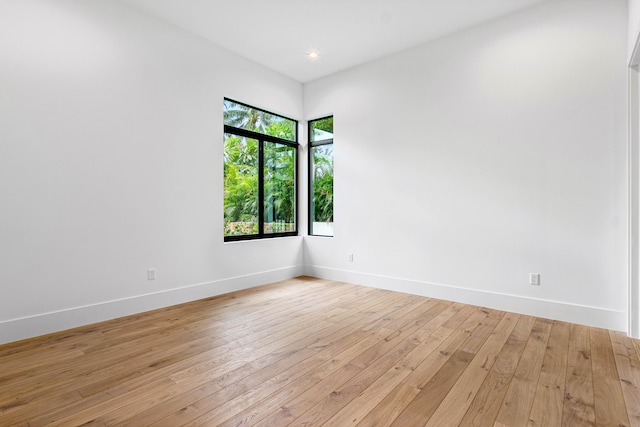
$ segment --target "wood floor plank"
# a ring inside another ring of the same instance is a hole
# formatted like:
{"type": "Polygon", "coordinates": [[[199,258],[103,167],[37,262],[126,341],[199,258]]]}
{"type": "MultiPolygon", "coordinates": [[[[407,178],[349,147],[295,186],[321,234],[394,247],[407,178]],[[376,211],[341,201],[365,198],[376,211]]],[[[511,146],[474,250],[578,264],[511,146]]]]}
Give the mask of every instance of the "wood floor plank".
{"type": "MultiPolygon", "coordinates": [[[[334,414],[324,407],[339,408],[350,401],[355,395],[393,365],[396,360],[408,353],[419,344],[412,336],[421,325],[406,319],[406,325],[397,331],[389,330],[390,334],[378,345],[363,353],[349,363],[356,368],[355,375],[350,379],[345,375],[335,375],[325,379],[324,383],[320,387],[343,384],[330,392],[323,400],[304,413],[302,417],[310,417],[314,420],[310,422],[317,424],[322,422],[334,414]]],[[[225,426],[247,423],[254,424],[266,416],[276,407],[273,398],[247,409],[238,414],[220,425],[225,426]]],[[[299,425],[310,421],[296,420],[299,425]]],[[[279,396],[277,401],[280,402],[283,396],[279,396]]]]}
{"type": "MultiPolygon", "coordinates": [[[[191,388],[181,384],[177,385],[183,390],[173,398],[161,402],[157,405],[152,405],[145,402],[144,406],[137,405],[133,407],[123,408],[100,417],[99,421],[103,422],[109,425],[127,425],[136,426],[157,423],[164,425],[184,425],[184,418],[170,418],[173,413],[183,414],[183,408],[194,409],[190,406],[195,402],[206,400],[208,405],[216,401],[222,404],[241,394],[243,390],[260,390],[253,395],[260,395],[264,390],[261,385],[269,382],[270,379],[277,378],[272,384],[278,384],[285,375],[290,378],[306,374],[314,368],[330,360],[345,347],[355,347],[368,344],[374,334],[361,331],[357,331],[336,341],[335,346],[327,347],[321,350],[306,348],[288,353],[286,357],[281,358],[254,371],[249,378],[244,376],[243,387],[238,387],[234,379],[222,378],[212,386],[209,382],[197,389],[195,393],[191,393],[191,388]],[[221,388],[222,384],[230,384],[226,387],[221,388]],[[250,386],[256,384],[255,388],[250,386]]],[[[244,394],[243,399],[248,395],[244,394]]]]}
{"type": "Polygon", "coordinates": [[[426,425],[435,427],[447,424],[458,425],[464,417],[475,396],[492,367],[500,352],[519,320],[519,315],[507,314],[494,329],[474,358],[444,399],[426,425]]]}
{"type": "Polygon", "coordinates": [[[614,331],[609,331],[613,347],[614,355],[629,418],[630,425],[635,426],[640,426],[640,359],[635,350],[632,340],[622,333],[614,331]]]}
{"type": "Polygon", "coordinates": [[[430,328],[426,328],[418,331],[412,339],[419,342],[418,346],[403,358],[398,360],[395,365],[391,368],[359,394],[325,423],[328,426],[339,426],[356,425],[365,418],[370,411],[371,411],[409,375],[421,362],[438,348],[439,343],[444,340],[444,336],[433,337],[434,331],[430,328]]]}
{"type": "Polygon", "coordinates": [[[474,331],[479,325],[481,320],[487,316],[487,314],[471,306],[467,306],[461,310],[458,314],[444,324],[443,328],[450,330],[447,337],[437,352],[427,357],[404,381],[408,385],[422,390],[426,385],[459,347],[474,331]]]}
{"type": "Polygon", "coordinates": [[[608,331],[597,328],[590,328],[591,350],[593,377],[593,383],[595,407],[595,420],[597,426],[630,426],[621,386],[611,342],[608,331]]]}
{"type": "MultiPolygon", "coordinates": [[[[136,362],[135,356],[144,360],[143,366],[160,351],[168,351],[173,353],[182,352],[183,348],[179,346],[167,346],[165,342],[158,348],[148,348],[147,343],[159,342],[157,336],[151,335],[144,340],[124,341],[124,346],[111,342],[111,345],[105,345],[100,357],[102,370],[101,368],[100,375],[108,374],[106,368],[109,364],[121,372],[129,372],[134,371],[126,365],[136,362]],[[138,351],[132,352],[132,348],[138,351]]],[[[29,390],[36,388],[41,392],[46,391],[40,384],[46,379],[37,372],[19,372],[20,379],[12,382],[11,392],[17,394],[21,392],[21,385],[29,390]]],[[[69,378],[71,374],[85,368],[84,372],[78,374],[86,378],[91,373],[91,383],[95,386],[97,377],[93,370],[93,363],[84,364],[80,363],[75,363],[70,371],[65,365],[57,371],[49,364],[42,369],[49,368],[46,372],[48,376],[60,375],[60,371],[64,370],[64,378],[69,378]]],[[[193,330],[198,330],[199,324],[193,321],[192,316],[183,316],[193,330]]],[[[203,341],[210,341],[213,331],[198,332],[203,341]]],[[[194,346],[194,341],[190,340],[187,345],[191,351],[197,350],[194,346]]],[[[220,340],[220,334],[215,334],[216,338],[224,344],[231,340],[220,340]]],[[[150,362],[156,366],[162,361],[157,359],[150,362]]],[[[4,390],[0,384],[0,394],[4,390]]],[[[58,387],[64,384],[58,383],[58,387]]],[[[161,353],[160,357],[165,357],[161,353]]],[[[82,351],[87,353],[86,349],[82,351]]]]}
{"type": "MultiPolygon", "coordinates": [[[[156,378],[152,377],[153,376],[147,376],[147,382],[151,382],[155,381],[155,379],[160,376],[161,372],[157,372],[156,378]]],[[[133,375],[132,381],[139,377],[140,376],[135,374],[139,373],[134,369],[131,369],[131,375],[133,375]]],[[[38,408],[41,406],[42,402],[37,402],[37,406],[35,407],[38,408]]],[[[113,392],[111,391],[105,394],[109,396],[113,394],[113,392]]],[[[34,409],[24,408],[32,411],[32,415],[34,415],[33,410],[34,409]]],[[[284,328],[283,327],[284,331],[286,331],[290,328],[284,328]]],[[[92,375],[92,379],[96,377],[96,375],[92,375]]],[[[36,390],[40,390],[40,388],[35,388],[36,390]]],[[[232,357],[230,356],[227,354],[228,357],[232,357]]],[[[32,402],[35,404],[36,402],[32,402]]],[[[157,365],[156,367],[153,368],[157,368],[157,365]]]]}
{"type": "MultiPolygon", "coordinates": [[[[286,425],[303,414],[320,401],[322,397],[330,395],[345,379],[339,373],[330,378],[327,378],[313,387],[309,388],[303,393],[286,403],[286,404],[257,423],[256,426],[275,426],[286,425]]],[[[439,314],[420,328],[420,333],[430,336],[434,345],[441,341],[454,330],[443,326],[460,313],[462,306],[454,304],[449,304],[446,309],[439,314]]],[[[362,355],[359,361],[354,359],[353,364],[359,366],[361,370],[363,365],[360,361],[369,359],[369,355],[362,355]]],[[[461,316],[465,319],[469,315],[465,313],[461,316]]]]}
{"type": "Polygon", "coordinates": [[[398,386],[397,386],[362,419],[357,425],[359,427],[372,427],[389,426],[409,404],[421,390],[401,382],[398,386]]]}
{"type": "MultiPolygon", "coordinates": [[[[384,340],[384,336],[372,336],[373,340],[365,343],[367,345],[360,346],[342,354],[326,363],[306,376],[297,378],[285,387],[263,399],[259,399],[249,407],[245,409],[244,418],[240,412],[241,419],[251,419],[253,425],[284,425],[278,421],[274,423],[268,417],[260,419],[264,415],[268,415],[274,408],[278,408],[278,415],[291,418],[306,402],[305,397],[312,395],[312,405],[316,402],[315,392],[334,388],[336,384],[343,382],[356,375],[362,369],[350,363],[354,358],[370,349],[384,340]],[[315,391],[309,393],[309,389],[315,391]]],[[[207,414],[207,418],[211,419],[212,414],[207,414]]]]}
{"type": "MultiPolygon", "coordinates": [[[[56,412],[61,414],[65,411],[75,411],[86,405],[94,405],[102,400],[112,400],[115,394],[114,390],[119,388],[121,393],[128,393],[130,388],[142,386],[153,383],[168,376],[162,374],[162,367],[158,370],[138,375],[134,371],[131,378],[128,378],[122,383],[128,385],[124,388],[119,386],[120,381],[116,381],[103,391],[104,392],[92,394],[82,401],[70,408],[62,408],[56,412]]],[[[213,357],[217,364],[215,368],[217,372],[221,374],[225,371],[237,367],[245,361],[241,355],[246,354],[247,350],[241,348],[236,350],[238,352],[228,351],[213,357]]],[[[296,340],[308,334],[307,329],[302,330],[278,340],[274,347],[277,347],[284,343],[296,340]]],[[[206,351],[202,357],[210,357],[206,351]]],[[[215,375],[208,371],[208,375],[215,376],[215,375]]],[[[253,355],[258,354],[254,350],[253,355]]],[[[169,378],[166,379],[174,381],[169,378]]]]}
{"type": "Polygon", "coordinates": [[[426,372],[426,376],[422,377],[423,371],[418,368],[413,372],[420,376],[408,383],[422,389],[393,422],[392,426],[421,426],[427,423],[458,379],[473,359],[479,349],[493,329],[491,325],[495,326],[503,316],[505,312],[490,311],[476,307],[475,312],[462,326],[462,330],[467,334],[466,338],[452,354],[448,352],[441,353],[446,360],[436,372],[426,372]]]}
{"type": "MultiPolygon", "coordinates": [[[[254,384],[252,389],[239,389],[230,384],[215,395],[203,396],[193,400],[190,404],[171,414],[167,418],[160,421],[160,425],[180,425],[205,415],[210,419],[216,419],[222,416],[221,414],[230,414],[234,411],[242,411],[252,404],[252,399],[264,397],[265,393],[279,389],[288,383],[295,382],[298,377],[306,372],[302,369],[310,369],[314,367],[306,361],[296,366],[296,370],[291,370],[285,375],[274,375],[272,370],[269,376],[258,383],[253,381],[261,376],[252,375],[249,384],[254,384]]],[[[392,310],[406,298],[399,294],[385,296],[385,301],[372,305],[361,305],[358,309],[362,310],[361,316],[351,316],[348,324],[337,324],[333,330],[325,336],[310,337],[311,343],[304,343],[318,351],[330,347],[342,333],[349,333],[357,330],[361,323],[365,324],[385,315],[384,305],[388,306],[388,310],[392,310]]],[[[383,334],[387,336],[389,331],[378,331],[377,335],[383,334]]],[[[382,340],[383,336],[372,336],[377,341],[382,340]]],[[[334,362],[333,367],[340,366],[334,362]]],[[[365,343],[369,342],[368,338],[365,343]]]]}
{"type": "MultiPolygon", "coordinates": [[[[358,353],[365,350],[380,340],[376,333],[368,335],[362,340],[347,350],[336,354],[341,348],[332,346],[328,347],[320,353],[299,363],[292,369],[279,372],[267,368],[258,373],[257,385],[248,389],[243,388],[239,390],[236,384],[232,384],[216,393],[191,403],[179,411],[173,413],[154,424],[162,426],[185,425],[198,419],[196,423],[209,420],[221,421],[227,418],[232,414],[240,412],[271,393],[282,390],[286,387],[285,391],[294,392],[297,387],[303,387],[314,378],[333,372],[348,363],[349,358],[358,353]]],[[[138,425],[134,423],[130,425],[138,425]]]]}
{"type": "Polygon", "coordinates": [[[623,425],[640,426],[640,342],[621,333],[368,287],[306,277],[301,277],[0,346],[0,426],[149,426],[242,425],[259,427],[292,425],[361,426],[508,426],[532,425],[569,426],[623,425]]]}
{"type": "MultiPolygon", "coordinates": [[[[396,365],[397,361],[403,359],[412,352],[417,347],[416,343],[411,340],[405,340],[392,351],[386,354],[370,366],[364,369],[349,381],[334,390],[326,397],[306,412],[294,422],[301,425],[322,425],[360,394],[370,387],[375,387],[376,380],[382,377],[384,373],[396,368],[407,371],[411,370],[405,366],[400,367],[396,365]]],[[[338,424],[328,423],[331,425],[340,425],[338,424]]],[[[226,424],[227,427],[234,424],[226,424]]]]}
{"type": "Polygon", "coordinates": [[[527,425],[541,370],[549,336],[551,329],[552,321],[545,319],[537,319],[523,353],[500,410],[496,419],[496,423],[511,426],[522,426],[527,425]]]}
{"type": "Polygon", "coordinates": [[[572,324],[570,330],[567,359],[567,368],[565,386],[565,398],[563,410],[563,425],[570,426],[595,426],[595,408],[593,388],[590,334],[589,327],[585,326],[572,324]]]}
{"type": "Polygon", "coordinates": [[[529,418],[529,426],[552,425],[561,425],[563,417],[565,384],[570,324],[554,321],[551,330],[545,355],[542,366],[537,389],[529,418]]]}
{"type": "MultiPolygon", "coordinates": [[[[145,426],[150,418],[157,422],[164,417],[163,425],[170,425],[174,423],[178,425],[196,418],[210,410],[255,388],[268,386],[267,382],[278,382],[277,377],[282,372],[278,367],[286,358],[271,364],[265,363],[271,361],[274,354],[267,354],[262,358],[234,370],[214,380],[205,382],[201,387],[197,388],[191,393],[186,393],[173,401],[165,403],[160,410],[150,410],[140,415],[145,418],[145,426]],[[235,384],[242,380],[242,388],[235,384]]],[[[362,351],[374,342],[382,339],[371,333],[366,333],[351,325],[345,326],[339,324],[326,331],[326,336],[321,335],[309,337],[308,341],[303,341],[302,344],[319,352],[320,362],[324,361],[323,357],[332,357],[336,352],[341,353],[353,337],[367,336],[354,347],[362,351]]],[[[354,311],[352,317],[355,321],[372,318],[380,315],[366,311],[362,318],[355,315],[354,311]]],[[[310,364],[305,362],[287,371],[292,374],[310,364]]],[[[140,425],[140,417],[133,417],[130,425],[140,425]]],[[[281,351],[290,352],[292,347],[284,347],[281,351]]],[[[359,308],[365,309],[369,307],[365,305],[359,308]]],[[[247,401],[244,396],[239,399],[247,401]]]]}
{"type": "Polygon", "coordinates": [[[464,351],[456,350],[441,368],[426,385],[404,409],[399,415],[390,425],[399,427],[404,426],[421,426],[426,424],[448,393],[448,391],[455,383],[459,377],[473,359],[474,355],[464,351]]]}
{"type": "Polygon", "coordinates": [[[502,348],[498,357],[474,398],[472,402],[460,424],[462,426],[492,426],[500,409],[508,388],[534,324],[535,318],[528,316],[521,316],[512,333],[502,348]]]}
{"type": "MultiPolygon", "coordinates": [[[[213,377],[219,376],[225,371],[242,364],[243,360],[233,353],[227,353],[222,354],[216,359],[218,363],[213,369],[205,371],[203,375],[213,377]]],[[[289,342],[298,342],[300,346],[304,347],[305,341],[298,341],[303,337],[307,336],[308,332],[305,328],[299,332],[293,333],[271,343],[268,351],[272,351],[273,349],[289,342]]],[[[149,375],[145,377],[141,377],[125,383],[128,384],[126,389],[122,389],[126,396],[130,389],[136,387],[140,388],[159,379],[163,379],[165,377],[156,373],[156,375],[149,375]]],[[[81,409],[78,404],[71,408],[64,408],[58,411],[56,416],[62,416],[66,422],[70,422],[69,418],[64,415],[69,411],[76,411],[81,409]]],[[[113,402],[115,393],[113,389],[109,389],[97,397],[103,396],[108,400],[113,402]]],[[[86,401],[95,407],[99,403],[94,399],[86,401]]],[[[250,358],[260,354],[254,348],[250,358]]],[[[312,327],[319,328],[323,327],[322,323],[318,323],[312,327]]],[[[290,331],[290,328],[284,328],[284,332],[290,331]]],[[[242,349],[243,353],[252,349],[242,349]]],[[[170,398],[171,394],[166,396],[170,398]]]]}

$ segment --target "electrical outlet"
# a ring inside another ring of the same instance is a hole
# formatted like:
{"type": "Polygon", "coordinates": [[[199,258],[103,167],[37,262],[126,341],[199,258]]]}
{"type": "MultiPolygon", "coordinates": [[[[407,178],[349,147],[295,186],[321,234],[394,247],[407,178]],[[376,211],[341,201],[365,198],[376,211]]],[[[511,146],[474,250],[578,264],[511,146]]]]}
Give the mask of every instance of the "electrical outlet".
{"type": "Polygon", "coordinates": [[[530,273],[529,279],[529,283],[530,285],[539,286],[540,284],[540,274],[538,273],[530,273]]]}
{"type": "Polygon", "coordinates": [[[156,269],[154,268],[149,268],[147,272],[148,281],[149,280],[155,280],[156,278],[156,269]]]}

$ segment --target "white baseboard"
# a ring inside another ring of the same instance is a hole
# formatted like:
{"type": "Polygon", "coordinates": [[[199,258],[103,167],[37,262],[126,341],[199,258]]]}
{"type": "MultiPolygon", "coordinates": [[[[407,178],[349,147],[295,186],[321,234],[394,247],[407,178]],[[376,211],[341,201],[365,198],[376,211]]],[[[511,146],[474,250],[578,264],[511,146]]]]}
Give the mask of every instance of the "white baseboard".
{"type": "Polygon", "coordinates": [[[125,316],[236,291],[272,282],[299,276],[303,274],[303,266],[293,266],[285,268],[196,284],[153,293],[77,307],[25,317],[0,321],[0,344],[21,340],[125,316]]]}
{"type": "Polygon", "coordinates": [[[490,292],[412,280],[317,266],[294,266],[187,286],[158,292],[25,317],[0,321],[0,344],[11,342],[160,308],[249,288],[268,283],[304,275],[436,298],[540,317],[547,318],[626,332],[628,325],[627,313],[599,308],[490,292]]]}
{"type": "Polygon", "coordinates": [[[400,278],[383,276],[351,271],[311,265],[304,265],[304,271],[306,275],[324,279],[339,281],[429,297],[468,304],[539,317],[626,332],[628,327],[627,313],[600,308],[498,293],[431,283],[400,278]]]}

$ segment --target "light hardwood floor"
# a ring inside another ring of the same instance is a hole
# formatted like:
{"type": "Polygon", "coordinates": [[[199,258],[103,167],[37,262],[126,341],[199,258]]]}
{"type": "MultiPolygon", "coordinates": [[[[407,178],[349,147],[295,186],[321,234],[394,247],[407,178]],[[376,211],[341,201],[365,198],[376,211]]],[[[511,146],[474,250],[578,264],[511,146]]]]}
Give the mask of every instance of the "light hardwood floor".
{"type": "Polygon", "coordinates": [[[640,343],[622,333],[354,285],[303,277],[42,337],[0,346],[0,426],[86,425],[231,426],[455,426],[459,425],[498,426],[640,426],[640,343]]]}

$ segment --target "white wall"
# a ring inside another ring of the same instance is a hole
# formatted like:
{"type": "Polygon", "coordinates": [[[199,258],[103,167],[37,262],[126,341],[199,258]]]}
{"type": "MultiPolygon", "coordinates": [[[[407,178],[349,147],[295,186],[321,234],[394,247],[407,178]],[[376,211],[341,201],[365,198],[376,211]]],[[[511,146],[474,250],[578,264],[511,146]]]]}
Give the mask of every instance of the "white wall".
{"type": "Polygon", "coordinates": [[[632,55],[638,39],[640,35],[640,0],[628,0],[628,63],[630,63],[632,55]]]}
{"type": "Polygon", "coordinates": [[[626,91],[627,1],[565,0],[546,3],[439,40],[305,85],[305,117],[335,113],[335,238],[305,237],[305,270],[310,274],[622,330],[627,330],[627,270],[626,91]],[[541,273],[542,286],[529,286],[529,272],[541,273]],[[347,253],[354,252],[354,263],[347,262],[347,253]]]}
{"type": "Polygon", "coordinates": [[[226,96],[296,118],[302,118],[302,85],[116,2],[68,0],[6,0],[0,3],[0,288],[0,343],[297,275],[302,272],[302,237],[223,244],[222,100],[226,96]],[[157,268],[157,281],[146,281],[148,267],[157,268]]]}

